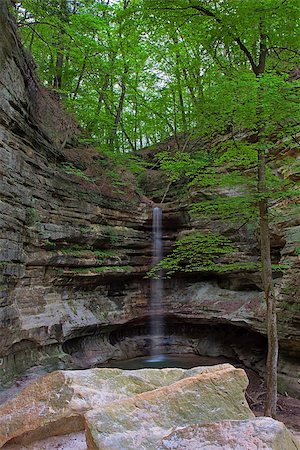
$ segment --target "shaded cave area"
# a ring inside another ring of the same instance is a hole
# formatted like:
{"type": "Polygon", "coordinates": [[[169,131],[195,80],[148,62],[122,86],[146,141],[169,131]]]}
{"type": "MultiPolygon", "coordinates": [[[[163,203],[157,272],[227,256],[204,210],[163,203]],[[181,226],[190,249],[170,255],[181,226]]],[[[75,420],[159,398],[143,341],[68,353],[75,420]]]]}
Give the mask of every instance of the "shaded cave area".
{"type": "MultiPolygon", "coordinates": [[[[191,365],[211,365],[217,363],[229,362],[237,367],[247,367],[254,370],[259,374],[263,376],[267,347],[267,342],[265,337],[256,332],[226,323],[217,323],[211,324],[203,322],[195,323],[180,320],[170,315],[163,318],[165,326],[165,332],[161,339],[161,347],[156,349],[156,353],[167,359],[171,356],[176,358],[179,365],[181,358],[184,368],[187,361],[190,357],[191,365]]],[[[149,316],[120,326],[111,327],[105,331],[95,330],[90,335],[74,338],[66,341],[63,345],[63,351],[71,356],[74,366],[79,369],[94,367],[117,367],[124,368],[124,362],[141,358],[145,360],[150,356],[151,337],[150,333],[149,316]]],[[[130,364],[125,366],[130,369],[130,364]]]]}
{"type": "MultiPolygon", "coordinates": [[[[157,349],[163,356],[162,361],[154,365],[147,362],[150,355],[151,340],[150,331],[150,316],[148,315],[124,323],[105,326],[91,326],[81,330],[81,334],[67,340],[62,344],[53,344],[40,349],[31,341],[21,342],[13,349],[17,352],[10,356],[13,360],[14,367],[22,366],[22,361],[29,361],[33,356],[31,367],[14,374],[14,381],[9,388],[0,393],[0,404],[14,396],[33,381],[48,372],[55,370],[81,370],[91,368],[115,368],[127,370],[145,368],[181,367],[187,369],[199,366],[209,366],[228,363],[245,371],[249,380],[249,384],[245,395],[251,409],[258,416],[263,414],[265,397],[264,374],[267,351],[267,340],[265,336],[247,327],[226,322],[195,319],[184,319],[173,314],[163,316],[165,328],[161,341],[162,347],[157,349]]],[[[293,429],[300,429],[299,417],[300,399],[290,397],[293,393],[287,394],[287,386],[291,388],[291,376],[293,364],[289,353],[283,347],[280,352],[283,359],[281,366],[286,368],[279,375],[278,419],[288,423],[293,429]],[[287,417],[287,411],[292,411],[287,417]]]]}

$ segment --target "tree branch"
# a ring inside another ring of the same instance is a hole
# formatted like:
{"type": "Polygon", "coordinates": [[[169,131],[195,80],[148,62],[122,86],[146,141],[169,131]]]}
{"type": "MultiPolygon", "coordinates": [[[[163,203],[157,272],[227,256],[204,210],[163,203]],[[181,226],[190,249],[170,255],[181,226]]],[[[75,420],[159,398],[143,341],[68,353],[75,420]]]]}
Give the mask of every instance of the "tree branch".
{"type": "MultiPolygon", "coordinates": [[[[242,41],[240,37],[234,36],[230,30],[228,30],[229,34],[231,35],[233,39],[238,45],[241,50],[245,55],[250,63],[251,66],[253,71],[256,75],[259,73],[259,66],[257,66],[253,57],[250,51],[249,50],[242,41]]],[[[220,18],[212,11],[208,10],[208,9],[198,5],[191,5],[190,8],[195,9],[201,13],[201,14],[212,18],[218,23],[223,26],[224,26],[221,18],[220,18]]]]}

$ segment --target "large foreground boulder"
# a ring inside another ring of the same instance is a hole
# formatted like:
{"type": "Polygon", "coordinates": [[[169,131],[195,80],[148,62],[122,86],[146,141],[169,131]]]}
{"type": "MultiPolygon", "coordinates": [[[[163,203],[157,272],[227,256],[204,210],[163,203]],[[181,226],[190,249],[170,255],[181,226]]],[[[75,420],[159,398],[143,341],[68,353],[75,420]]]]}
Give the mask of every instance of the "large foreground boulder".
{"type": "Polygon", "coordinates": [[[199,422],[201,418],[200,413],[208,420],[235,419],[245,419],[253,416],[243,395],[249,382],[243,370],[235,368],[228,364],[211,367],[201,367],[188,370],[175,368],[165,369],[144,369],[133,371],[123,371],[119,369],[94,369],[82,371],[61,371],[52,373],[34,382],[23,390],[20,394],[0,407],[0,447],[7,442],[22,444],[54,435],[62,435],[82,430],[87,426],[91,442],[97,442],[104,437],[99,430],[101,420],[105,422],[105,433],[109,434],[120,425],[124,431],[128,425],[122,415],[130,412],[133,416],[137,413],[137,424],[146,423],[150,433],[149,424],[156,420],[161,421],[160,417],[167,422],[162,428],[161,437],[166,436],[180,423],[184,426],[199,422]],[[112,410],[113,420],[108,417],[112,410]],[[152,414],[156,410],[157,417],[152,414]],[[87,419],[83,417],[89,412],[87,419]],[[166,411],[161,417],[162,410],[166,411]]]}
{"type": "Polygon", "coordinates": [[[234,368],[226,364],[201,371],[190,371],[190,377],[178,381],[170,385],[152,391],[139,394],[125,400],[107,405],[95,411],[91,411],[85,415],[88,450],[107,449],[117,449],[128,450],[137,449],[142,450],[158,448],[162,439],[174,429],[201,422],[211,422],[226,419],[246,419],[254,417],[245,399],[244,394],[248,381],[243,370],[234,368]]]}
{"type": "Polygon", "coordinates": [[[152,390],[165,385],[170,384],[184,376],[188,376],[189,371],[176,368],[172,369],[154,370],[123,371],[119,369],[96,369],[77,371],[57,371],[43,377],[32,383],[13,399],[0,406],[0,448],[6,441],[20,442],[25,443],[55,435],[62,435],[85,429],[83,415],[91,409],[101,407],[108,403],[112,403],[142,392],[152,390]]]}
{"type": "Polygon", "coordinates": [[[249,420],[235,421],[227,420],[214,423],[204,424],[199,424],[181,429],[175,431],[161,441],[163,442],[157,448],[157,450],[175,449],[186,450],[197,450],[201,449],[210,450],[277,450],[293,450],[300,449],[300,445],[288,429],[282,423],[267,417],[260,417],[249,420]]]}
{"type": "Polygon", "coordinates": [[[224,450],[254,449],[299,450],[299,446],[288,430],[280,423],[267,418],[255,419],[244,397],[248,381],[245,372],[228,364],[209,367],[200,367],[187,370],[177,368],[163,369],[144,369],[133,371],[123,371],[119,369],[94,369],[82,371],[66,371],[54,372],[35,381],[12,399],[0,407],[0,447],[15,450],[53,450],[53,448],[91,450],[135,450],[191,449],[224,450]],[[84,431],[85,429],[87,443],[85,446],[84,431]]]}

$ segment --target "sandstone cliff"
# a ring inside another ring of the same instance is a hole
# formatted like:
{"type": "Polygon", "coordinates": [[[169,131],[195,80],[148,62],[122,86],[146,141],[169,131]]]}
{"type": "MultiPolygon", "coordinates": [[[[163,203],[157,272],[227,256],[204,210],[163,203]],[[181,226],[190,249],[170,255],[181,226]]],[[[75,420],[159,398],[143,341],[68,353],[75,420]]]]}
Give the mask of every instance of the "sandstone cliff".
{"type": "MultiPolygon", "coordinates": [[[[143,277],[149,268],[151,249],[151,200],[145,201],[129,186],[126,193],[117,193],[106,183],[103,157],[95,150],[83,147],[75,148],[73,139],[79,130],[73,120],[66,117],[60,107],[39,85],[35,78],[32,61],[22,48],[12,19],[7,15],[6,2],[0,2],[0,27],[3,31],[0,38],[0,152],[1,196],[0,279],[0,326],[2,377],[5,381],[35,364],[45,365],[49,369],[96,365],[107,360],[144,355],[148,345],[149,281],[143,277]]],[[[167,282],[161,313],[167,316],[169,338],[165,343],[167,350],[174,353],[179,346],[185,352],[233,357],[263,372],[266,345],[265,310],[258,273],[249,272],[226,275],[200,274],[167,282]]],[[[292,208],[288,214],[282,213],[274,226],[273,253],[276,262],[288,262],[291,268],[277,278],[279,324],[281,389],[299,393],[299,378],[300,321],[297,243],[299,248],[300,222],[292,208]]],[[[257,235],[245,226],[237,232],[230,223],[217,223],[191,220],[184,206],[174,202],[164,207],[165,247],[167,251],[177,234],[187,229],[216,230],[234,238],[241,251],[234,257],[249,261],[258,256],[257,235]]]]}

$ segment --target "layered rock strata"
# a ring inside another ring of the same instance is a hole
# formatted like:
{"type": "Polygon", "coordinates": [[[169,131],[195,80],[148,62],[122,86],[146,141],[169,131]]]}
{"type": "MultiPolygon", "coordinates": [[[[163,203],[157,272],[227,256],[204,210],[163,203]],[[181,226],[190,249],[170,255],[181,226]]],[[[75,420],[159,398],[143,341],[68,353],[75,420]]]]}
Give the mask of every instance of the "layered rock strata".
{"type": "MultiPolygon", "coordinates": [[[[104,158],[95,149],[73,148],[72,135],[77,132],[74,124],[40,87],[36,80],[32,63],[24,51],[6,7],[6,0],[0,3],[0,100],[0,173],[1,181],[0,204],[0,335],[1,379],[6,382],[33,365],[47,366],[47,370],[72,367],[84,367],[102,363],[109,359],[139,356],[148,352],[149,281],[143,277],[149,268],[151,249],[151,205],[130,187],[121,192],[105,182],[104,158]],[[138,332],[134,338],[132,330],[138,332]]],[[[259,277],[255,272],[234,272],[225,276],[214,274],[195,274],[188,278],[183,276],[167,283],[160,315],[166,312],[171,334],[165,348],[172,353],[177,349],[204,354],[233,356],[262,372],[266,340],[258,335],[266,335],[265,310],[259,277]],[[251,345],[242,349],[237,335],[252,333],[251,345]],[[232,326],[232,330],[226,329],[228,346],[221,345],[222,326],[232,326]],[[186,333],[185,325],[192,323],[192,336],[186,333]],[[213,345],[215,334],[218,344],[213,345]]],[[[300,309],[299,304],[299,220],[296,209],[286,214],[283,207],[272,237],[274,263],[288,264],[290,268],[277,279],[279,325],[281,390],[299,392],[300,309]]],[[[239,250],[233,257],[238,261],[256,261],[258,256],[257,235],[245,225],[237,230],[232,224],[190,219],[186,205],[175,204],[164,205],[164,244],[166,253],[178,235],[192,229],[220,232],[235,240],[239,250]]]]}

